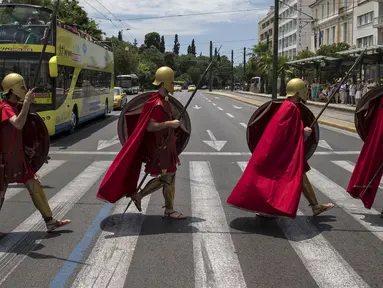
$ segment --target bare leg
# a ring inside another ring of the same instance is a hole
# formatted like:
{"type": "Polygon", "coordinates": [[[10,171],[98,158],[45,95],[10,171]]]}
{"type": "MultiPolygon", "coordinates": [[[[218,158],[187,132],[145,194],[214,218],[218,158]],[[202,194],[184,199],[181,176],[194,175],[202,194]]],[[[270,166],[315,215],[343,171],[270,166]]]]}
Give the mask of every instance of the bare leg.
{"type": "Polygon", "coordinates": [[[57,220],[52,217],[52,212],[47,199],[43,190],[40,183],[35,179],[30,179],[24,184],[29,192],[33,202],[36,208],[41,214],[46,224],[48,232],[50,232],[58,228],[68,224],[72,221],[67,219],[65,220],[57,220]]]}
{"type": "Polygon", "coordinates": [[[318,202],[315,193],[309,180],[305,172],[303,175],[303,179],[302,192],[312,208],[313,214],[316,216],[334,207],[334,203],[322,204],[318,204],[318,202]]]}

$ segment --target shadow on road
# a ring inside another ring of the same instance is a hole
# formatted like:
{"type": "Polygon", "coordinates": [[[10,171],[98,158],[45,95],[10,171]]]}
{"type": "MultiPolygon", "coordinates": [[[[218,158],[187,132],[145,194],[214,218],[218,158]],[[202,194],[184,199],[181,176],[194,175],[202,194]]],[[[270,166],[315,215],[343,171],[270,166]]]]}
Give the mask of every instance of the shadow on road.
{"type": "Polygon", "coordinates": [[[206,220],[196,217],[187,217],[186,219],[182,220],[163,219],[161,215],[146,215],[139,213],[127,213],[122,217],[123,213],[112,215],[104,219],[100,224],[100,228],[105,231],[114,233],[115,234],[106,236],[107,239],[120,237],[144,235],[151,235],[173,233],[195,233],[200,231],[191,225],[194,223],[202,222],[206,220]],[[141,228],[139,224],[143,222],[141,228]]]}
{"type": "MultiPolygon", "coordinates": [[[[70,135],[69,136],[67,132],[63,132],[57,135],[51,136],[51,147],[59,147],[60,150],[64,150],[80,141],[89,137],[96,132],[100,130],[114,121],[118,119],[119,115],[108,115],[106,119],[100,118],[95,119],[91,121],[80,124],[76,129],[75,133],[70,135]]],[[[117,131],[117,125],[115,129],[117,131]]]]}
{"type": "Polygon", "coordinates": [[[322,222],[332,222],[336,221],[334,216],[322,216],[310,217],[299,215],[294,219],[277,219],[257,217],[242,217],[234,219],[230,224],[230,227],[233,229],[252,234],[258,234],[268,236],[275,238],[287,239],[280,226],[288,227],[291,225],[297,225],[304,233],[299,234],[299,239],[290,239],[293,241],[298,241],[307,240],[313,238],[319,234],[324,231],[332,231],[332,226],[322,222]],[[308,221],[317,228],[317,233],[311,233],[314,231],[306,228],[308,226],[303,224],[308,221]]]}

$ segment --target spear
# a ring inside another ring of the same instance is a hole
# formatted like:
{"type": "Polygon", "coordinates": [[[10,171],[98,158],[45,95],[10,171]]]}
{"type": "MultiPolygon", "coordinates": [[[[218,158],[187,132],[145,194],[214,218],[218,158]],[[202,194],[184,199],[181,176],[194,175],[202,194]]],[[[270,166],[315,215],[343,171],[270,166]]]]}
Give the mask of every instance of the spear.
{"type": "MultiPolygon", "coordinates": [[[[180,120],[184,114],[185,114],[188,107],[195,95],[197,91],[200,87],[202,84],[202,82],[209,70],[213,62],[214,61],[211,61],[201,77],[197,86],[190,97],[180,115],[179,115],[177,120],[180,120]]],[[[150,163],[148,171],[150,171],[154,166],[154,164],[159,156],[161,149],[166,146],[168,141],[169,141],[171,135],[173,134],[174,130],[173,128],[170,128],[168,135],[163,144],[160,148],[158,148],[155,156],[151,163],[150,163]]],[[[141,187],[146,179],[149,173],[150,172],[146,172],[144,177],[143,177],[136,190],[136,193],[141,190],[141,187]]],[[[123,213],[123,215],[125,214],[127,210],[130,206],[133,200],[130,200],[130,201],[127,206],[123,213]]],[[[222,44],[217,51],[219,52],[222,46],[222,44]]]]}
{"type": "MultiPolygon", "coordinates": [[[[50,38],[51,32],[54,26],[52,25],[58,25],[55,21],[57,13],[59,6],[60,0],[57,0],[52,15],[51,20],[51,24],[48,28],[47,34],[46,35],[44,41],[42,52],[41,52],[39,61],[37,66],[32,85],[31,87],[35,87],[38,79],[39,77],[39,73],[43,59],[48,43],[48,39],[50,38]]],[[[11,164],[9,167],[7,175],[8,179],[10,179],[11,174],[16,158],[16,150],[14,150],[12,155],[11,164]]],[[[5,199],[5,193],[6,187],[2,192],[0,196],[0,211],[2,207],[5,199]]],[[[16,143],[20,140],[22,133],[18,132],[16,143]]]]}
{"type": "Polygon", "coordinates": [[[339,84],[335,90],[333,90],[328,100],[322,109],[313,122],[310,127],[312,129],[318,120],[330,103],[330,102],[335,95],[339,90],[340,88],[349,76],[354,68],[360,61],[361,60],[363,55],[366,51],[368,47],[366,47],[361,53],[356,60],[352,66],[348,71],[339,84]]]}

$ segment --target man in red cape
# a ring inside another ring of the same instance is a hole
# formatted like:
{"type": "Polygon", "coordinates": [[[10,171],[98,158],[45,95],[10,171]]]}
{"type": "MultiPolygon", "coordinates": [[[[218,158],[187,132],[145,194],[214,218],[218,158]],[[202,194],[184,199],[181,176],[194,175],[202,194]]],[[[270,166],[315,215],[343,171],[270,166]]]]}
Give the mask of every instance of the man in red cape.
{"type": "Polygon", "coordinates": [[[30,105],[34,101],[33,89],[27,92],[23,77],[15,73],[10,73],[2,81],[4,99],[0,104],[0,197],[0,209],[4,201],[7,188],[9,183],[23,183],[29,192],[35,206],[41,214],[46,224],[48,233],[71,222],[70,220],[57,220],[52,217],[52,212],[41,185],[26,158],[24,153],[35,153],[31,150],[25,151],[23,144],[22,130],[26,122],[29,111],[30,105]],[[20,112],[18,102],[23,101],[20,112]]]}
{"type": "Polygon", "coordinates": [[[165,66],[160,68],[156,71],[154,85],[158,87],[158,92],[156,92],[146,101],[136,126],[134,130],[127,140],[106,174],[100,186],[97,196],[99,199],[114,203],[121,199],[123,196],[131,197],[138,210],[141,211],[141,202],[142,198],[162,188],[165,201],[165,209],[164,216],[173,219],[185,219],[184,215],[178,212],[173,209],[175,190],[175,182],[176,166],[180,164],[176,148],[176,136],[172,133],[166,146],[163,147],[157,159],[154,159],[159,148],[163,146],[165,140],[172,129],[177,129],[180,124],[178,120],[174,120],[172,114],[172,107],[168,100],[169,94],[172,95],[174,90],[174,71],[170,68],[165,66]],[[142,162],[146,162],[145,172],[149,172],[151,176],[156,178],[149,181],[142,191],[137,192],[137,185],[141,169],[142,162]]]}
{"type": "Polygon", "coordinates": [[[283,103],[271,119],[255,149],[241,178],[233,190],[227,201],[230,204],[243,209],[254,211],[261,216],[285,216],[295,218],[302,190],[312,209],[315,216],[332,208],[333,204],[318,204],[315,194],[306,174],[310,168],[305,159],[304,142],[312,132],[309,127],[304,127],[298,104],[307,100],[308,91],[304,82],[300,78],[289,80],[286,89],[288,98],[283,103]]]}
{"type": "Polygon", "coordinates": [[[379,101],[373,101],[377,104],[373,105],[370,100],[366,112],[365,109],[360,109],[363,114],[368,116],[372,121],[366,138],[360,154],[359,155],[347,189],[347,192],[351,194],[352,197],[356,198],[360,198],[366,208],[371,209],[382,177],[383,171],[381,166],[383,162],[383,97],[380,97],[379,101]],[[372,182],[371,185],[367,187],[372,182]]]}

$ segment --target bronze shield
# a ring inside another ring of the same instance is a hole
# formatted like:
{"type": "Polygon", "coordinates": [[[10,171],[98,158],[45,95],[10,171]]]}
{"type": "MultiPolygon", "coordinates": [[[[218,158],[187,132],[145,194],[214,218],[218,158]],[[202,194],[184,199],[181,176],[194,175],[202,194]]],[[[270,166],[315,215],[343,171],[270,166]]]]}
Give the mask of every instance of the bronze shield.
{"type": "Polygon", "coordinates": [[[34,154],[31,158],[26,152],[26,158],[31,165],[34,172],[37,172],[43,165],[46,161],[48,156],[50,145],[50,140],[48,131],[44,122],[38,114],[34,113],[29,113],[22,133],[23,141],[24,148],[30,148],[34,150],[34,154]]]}
{"type": "MultiPolygon", "coordinates": [[[[117,126],[119,139],[123,146],[129,136],[134,130],[137,124],[140,115],[145,103],[151,96],[155,91],[149,91],[138,95],[128,102],[123,108],[120,115],[117,126]]],[[[189,141],[191,130],[191,123],[189,115],[186,111],[180,120],[180,127],[174,131],[177,137],[176,145],[178,155],[180,155],[187,145],[189,141]]],[[[173,110],[173,117],[178,118],[182,111],[183,111],[184,107],[175,97],[169,96],[169,101],[172,106],[173,110]]]]}
{"type": "Polygon", "coordinates": [[[383,95],[383,85],[378,87],[374,88],[366,93],[360,100],[355,110],[354,120],[356,129],[358,134],[363,141],[366,139],[370,129],[371,124],[375,116],[381,100],[381,98],[383,95]]]}
{"type": "MultiPolygon", "coordinates": [[[[250,119],[248,123],[247,132],[247,143],[250,150],[253,153],[267,126],[273,116],[277,111],[285,99],[278,99],[271,101],[267,102],[260,106],[253,114],[250,119]]],[[[305,143],[305,159],[307,160],[311,158],[315,151],[318,145],[320,132],[318,123],[316,123],[313,128],[313,132],[312,133],[305,143]]],[[[311,111],[308,107],[301,103],[298,106],[303,120],[304,126],[311,126],[315,118],[314,114],[311,111]]]]}

